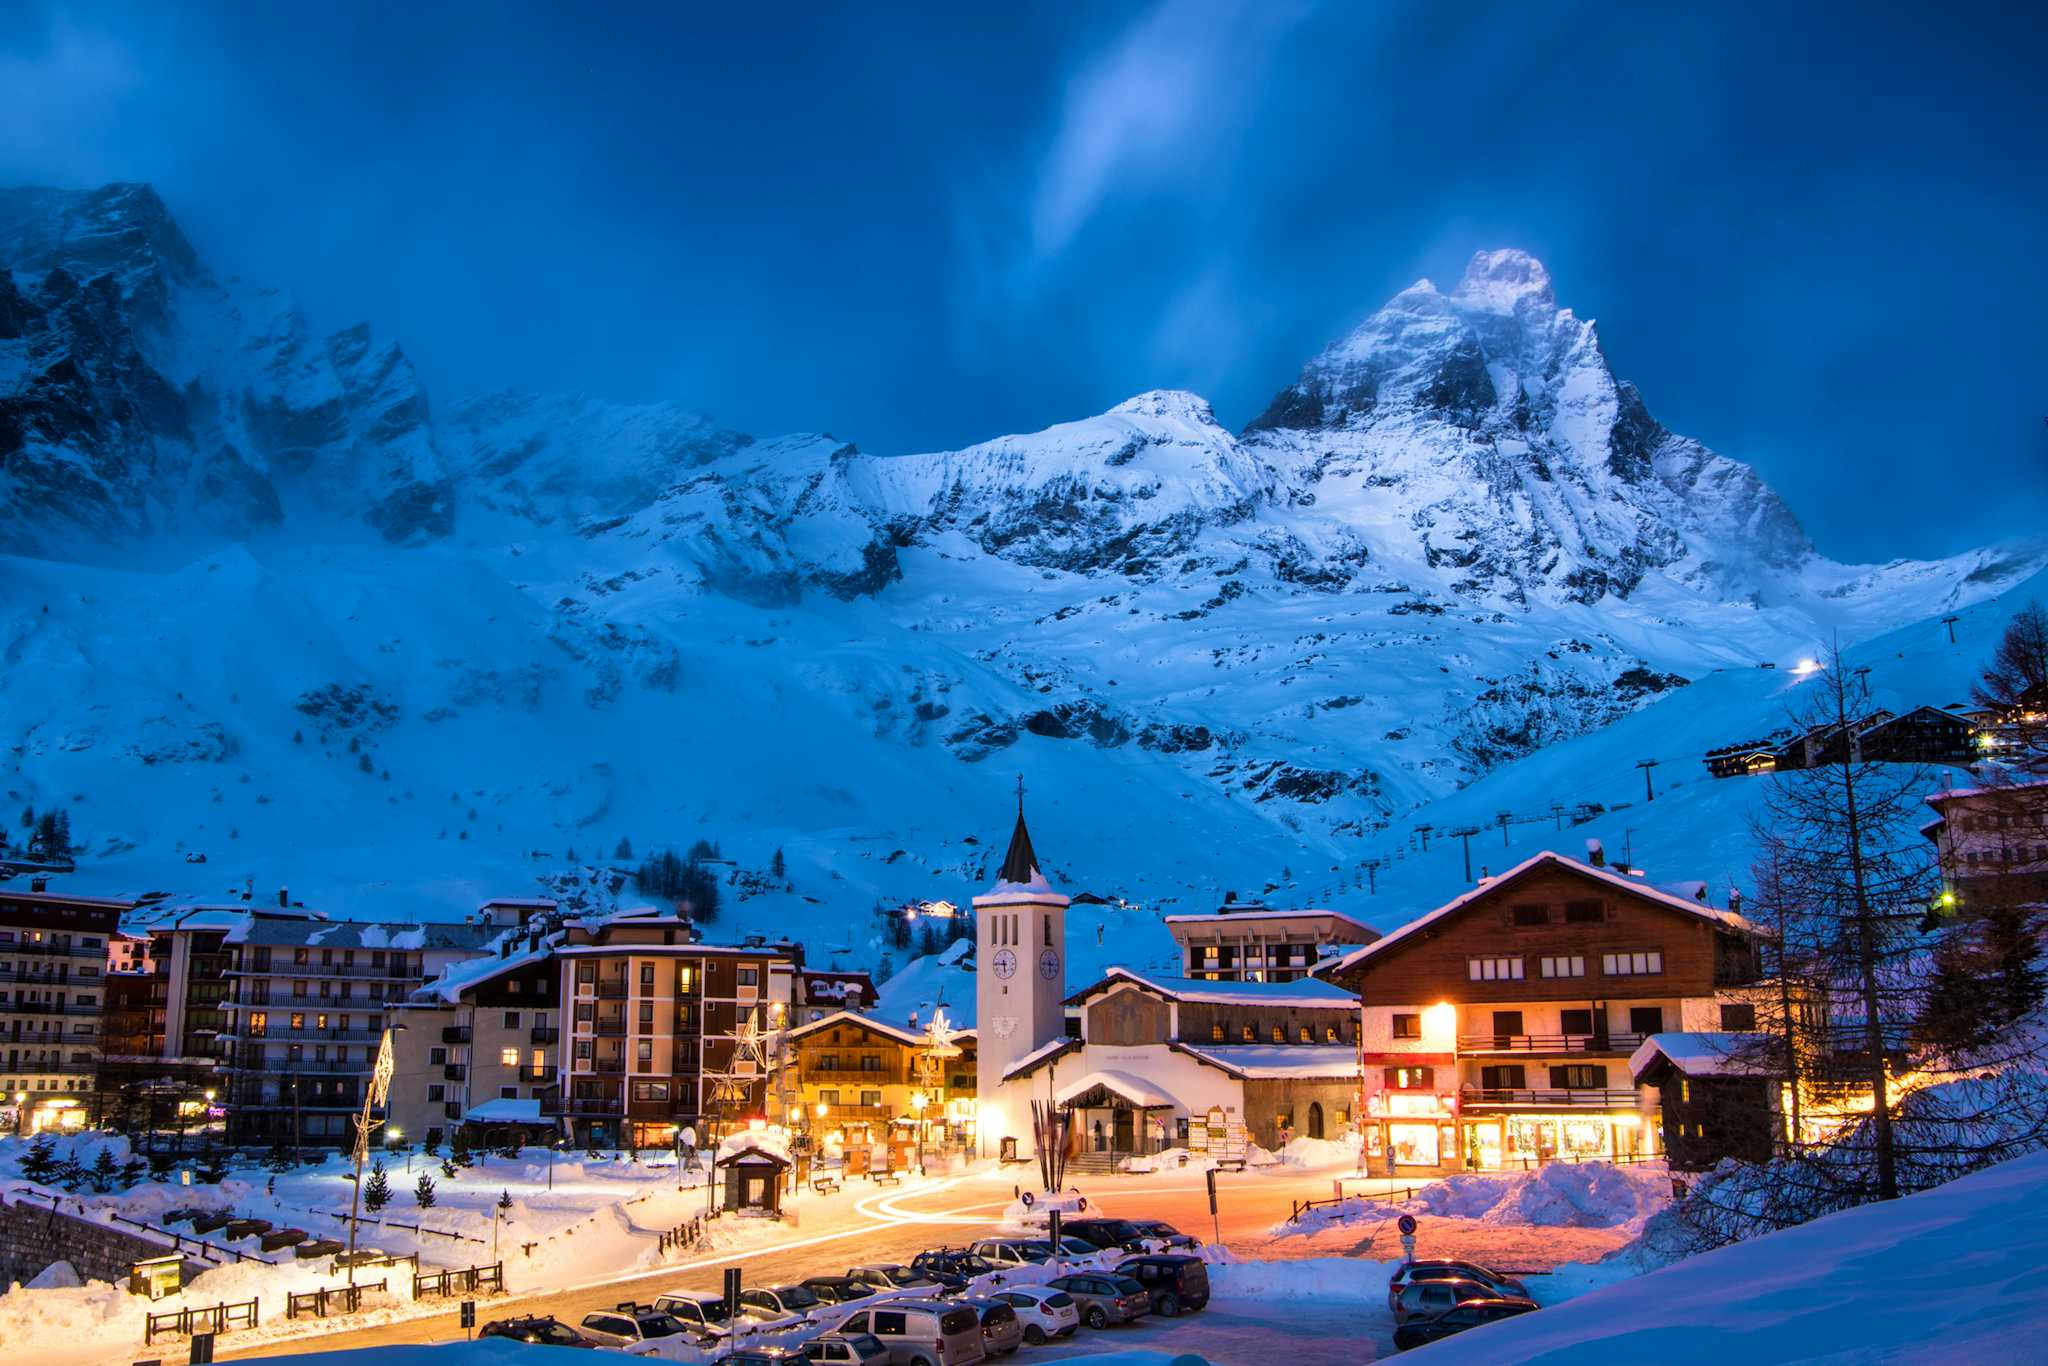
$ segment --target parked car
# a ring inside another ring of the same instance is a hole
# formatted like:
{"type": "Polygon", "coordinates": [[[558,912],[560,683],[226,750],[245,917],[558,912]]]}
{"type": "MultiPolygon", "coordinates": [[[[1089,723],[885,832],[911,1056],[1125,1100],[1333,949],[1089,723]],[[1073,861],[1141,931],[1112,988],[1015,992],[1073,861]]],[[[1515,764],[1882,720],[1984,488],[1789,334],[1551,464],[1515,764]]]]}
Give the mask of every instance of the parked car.
{"type": "Polygon", "coordinates": [[[487,1322],[479,1331],[479,1337],[504,1338],[526,1343],[557,1347],[594,1349],[597,1345],[569,1326],[551,1317],[531,1316],[487,1322]]]}
{"type": "MultiPolygon", "coordinates": [[[[1097,1245],[1080,1238],[1062,1234],[1060,1255],[1067,1260],[1098,1257],[1103,1250],[1097,1245]]],[[[1050,1239],[1033,1239],[1024,1245],[1048,1260],[1053,1256],[1053,1247],[1050,1239]]]]}
{"type": "Polygon", "coordinates": [[[1112,1323],[1125,1323],[1149,1313],[1151,1308],[1151,1297],[1139,1281],[1113,1272],[1071,1274],[1057,1278],[1049,1284],[1067,1293],[1077,1301],[1082,1322],[1092,1329],[1101,1329],[1112,1323]]]}
{"type": "Polygon", "coordinates": [[[1159,1220],[1140,1220],[1125,1221],[1146,1236],[1158,1240],[1162,1250],[1183,1249],[1192,1251],[1201,1247],[1201,1239],[1182,1233],[1171,1225],[1159,1220]]]}
{"type": "MultiPolygon", "coordinates": [[[[989,1239],[974,1242],[969,1250],[998,1270],[1030,1265],[1041,1265],[1051,1260],[1054,1254],[1050,1239],[989,1239]]],[[[1078,1259],[1096,1256],[1101,1249],[1079,1238],[1063,1236],[1061,1256],[1068,1259],[1078,1259]]]]}
{"type": "Polygon", "coordinates": [[[818,1366],[887,1366],[891,1355],[888,1347],[871,1334],[831,1332],[803,1344],[803,1353],[818,1366]]]}
{"type": "Polygon", "coordinates": [[[1430,1343],[1480,1325],[1534,1311],[1539,1307],[1533,1300],[1517,1297],[1502,1297],[1467,1301],[1430,1318],[1412,1320],[1397,1328],[1394,1338],[1396,1347],[1404,1350],[1430,1343]]]}
{"type": "Polygon", "coordinates": [[[807,1278],[801,1283],[802,1287],[811,1291],[826,1305],[836,1305],[869,1298],[878,1293],[878,1287],[848,1276],[825,1276],[807,1278]]]}
{"type": "Polygon", "coordinates": [[[680,1323],[686,1332],[703,1336],[722,1337],[730,1335],[734,1328],[730,1307],[718,1296],[679,1291],[666,1293],[655,1297],[654,1308],[667,1312],[680,1323]]]}
{"type": "Polygon", "coordinates": [[[1397,1326],[1415,1320],[1431,1318],[1467,1301],[1499,1298],[1499,1292],[1491,1285],[1467,1279],[1413,1280],[1403,1287],[1393,1307],[1393,1313],[1397,1326]]]}
{"type": "Polygon", "coordinates": [[[1010,1355],[1023,1344],[1023,1325],[1013,1306],[994,1296],[962,1295],[951,1301],[973,1310],[979,1317],[985,1355],[991,1358],[1010,1355]]]}
{"type": "Polygon", "coordinates": [[[1389,1281],[1388,1300],[1390,1310],[1395,1309],[1401,1292],[1410,1283],[1420,1280],[1470,1280],[1494,1287],[1497,1295],[1512,1298],[1528,1298],[1528,1289],[1519,1279],[1496,1272],[1480,1264],[1456,1259],[1426,1259],[1405,1263],[1396,1269],[1389,1281]]]}
{"type": "Polygon", "coordinates": [[[1010,1305],[1021,1323],[1023,1340],[1035,1346],[1054,1339],[1069,1337],[1077,1331],[1080,1323],[1080,1309],[1075,1299],[1064,1291],[1048,1285],[1014,1284],[1001,1289],[993,1297],[1010,1305]]]}
{"type": "Polygon", "coordinates": [[[848,1278],[873,1286],[879,1294],[904,1291],[935,1295],[964,1287],[965,1279],[955,1276],[942,1277],[900,1264],[880,1263],[851,1267],[847,1273],[848,1278]]]}
{"type": "Polygon", "coordinates": [[[758,1322],[781,1321],[808,1318],[826,1302],[815,1290],[805,1284],[743,1289],[739,1299],[740,1314],[758,1322]]]}
{"type": "Polygon", "coordinates": [[[963,1288],[971,1278],[992,1273],[999,1269],[985,1258],[968,1249],[935,1249],[916,1254],[911,1264],[912,1269],[932,1276],[943,1284],[948,1276],[958,1279],[963,1288]]]}
{"type": "Polygon", "coordinates": [[[689,1334],[683,1323],[667,1312],[650,1306],[625,1303],[610,1311],[602,1311],[586,1314],[578,1329],[584,1336],[601,1346],[631,1349],[654,1340],[683,1337],[689,1334]]]}
{"type": "Polygon", "coordinates": [[[1150,1236],[1133,1221],[1104,1218],[1086,1218],[1062,1221],[1063,1234],[1079,1238],[1099,1249],[1122,1248],[1133,1252],[1151,1250],[1144,1246],[1150,1236]]]}
{"type": "Polygon", "coordinates": [[[1116,1266],[1115,1273],[1138,1281],[1150,1296],[1152,1311],[1166,1317],[1202,1309],[1210,1300],[1210,1286],[1205,1263],[1197,1257],[1181,1254],[1156,1253],[1127,1258],[1116,1266]]]}
{"type": "Polygon", "coordinates": [[[856,1308],[833,1329],[841,1335],[871,1334],[888,1349],[889,1366],[972,1366],[986,1357],[979,1316],[972,1308],[947,1302],[914,1298],[876,1301],[856,1308]]]}

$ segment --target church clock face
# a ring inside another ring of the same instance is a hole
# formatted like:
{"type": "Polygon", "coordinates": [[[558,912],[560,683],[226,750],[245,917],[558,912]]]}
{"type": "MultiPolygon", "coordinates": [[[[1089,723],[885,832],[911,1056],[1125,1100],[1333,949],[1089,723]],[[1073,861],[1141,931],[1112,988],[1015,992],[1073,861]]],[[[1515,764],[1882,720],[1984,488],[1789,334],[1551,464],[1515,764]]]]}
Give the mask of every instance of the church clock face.
{"type": "Polygon", "coordinates": [[[1038,969],[1041,977],[1048,981],[1054,980],[1060,972],[1060,961],[1056,952],[1050,948],[1042,950],[1038,960],[1038,969]]]}
{"type": "Polygon", "coordinates": [[[1007,980],[1015,974],[1017,964],[1014,953],[1006,948],[996,952],[992,959],[991,965],[996,977],[1007,980]]]}

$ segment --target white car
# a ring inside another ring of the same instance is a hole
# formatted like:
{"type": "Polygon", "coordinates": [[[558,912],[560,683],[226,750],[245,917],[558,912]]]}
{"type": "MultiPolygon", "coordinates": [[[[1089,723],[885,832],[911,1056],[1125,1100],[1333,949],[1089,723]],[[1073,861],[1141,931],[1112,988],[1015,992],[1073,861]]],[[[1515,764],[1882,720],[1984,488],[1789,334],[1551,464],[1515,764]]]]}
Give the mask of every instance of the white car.
{"type": "MultiPolygon", "coordinates": [[[[652,1307],[673,1317],[687,1333],[723,1339],[734,1334],[735,1328],[730,1308],[720,1296],[679,1291],[658,1295],[652,1307]]],[[[745,1331],[749,1323],[743,1321],[740,1331],[745,1331]]]]}
{"type": "Polygon", "coordinates": [[[1022,1325],[1025,1343],[1036,1345],[1073,1335],[1080,1325],[1079,1305],[1070,1294],[1048,1285],[1030,1284],[1011,1284],[986,1296],[1012,1307],[1022,1325]]]}

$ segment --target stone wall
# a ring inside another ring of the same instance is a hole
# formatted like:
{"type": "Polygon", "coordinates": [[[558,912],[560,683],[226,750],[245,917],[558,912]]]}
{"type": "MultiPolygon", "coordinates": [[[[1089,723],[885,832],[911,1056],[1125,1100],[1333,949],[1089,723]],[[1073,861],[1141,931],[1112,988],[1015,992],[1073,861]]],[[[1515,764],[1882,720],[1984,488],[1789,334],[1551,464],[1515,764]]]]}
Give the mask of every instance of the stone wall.
{"type": "Polygon", "coordinates": [[[163,1255],[172,1250],[167,1245],[139,1235],[52,1210],[49,1199],[16,1195],[0,1197],[0,1288],[30,1280],[54,1262],[68,1260],[83,1278],[125,1285],[132,1262],[163,1255]]]}

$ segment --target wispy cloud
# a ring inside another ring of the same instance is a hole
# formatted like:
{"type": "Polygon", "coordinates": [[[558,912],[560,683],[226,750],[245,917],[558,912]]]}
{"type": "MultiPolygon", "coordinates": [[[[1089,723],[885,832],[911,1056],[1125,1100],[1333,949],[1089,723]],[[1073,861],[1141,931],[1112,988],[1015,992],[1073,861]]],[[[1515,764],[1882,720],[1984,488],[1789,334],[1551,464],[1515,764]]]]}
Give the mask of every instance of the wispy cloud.
{"type": "Polygon", "coordinates": [[[0,47],[0,159],[10,165],[36,169],[44,179],[64,181],[91,170],[97,161],[99,137],[118,122],[118,102],[136,88],[141,78],[126,48],[110,38],[61,21],[52,23],[28,46],[0,47]]]}

